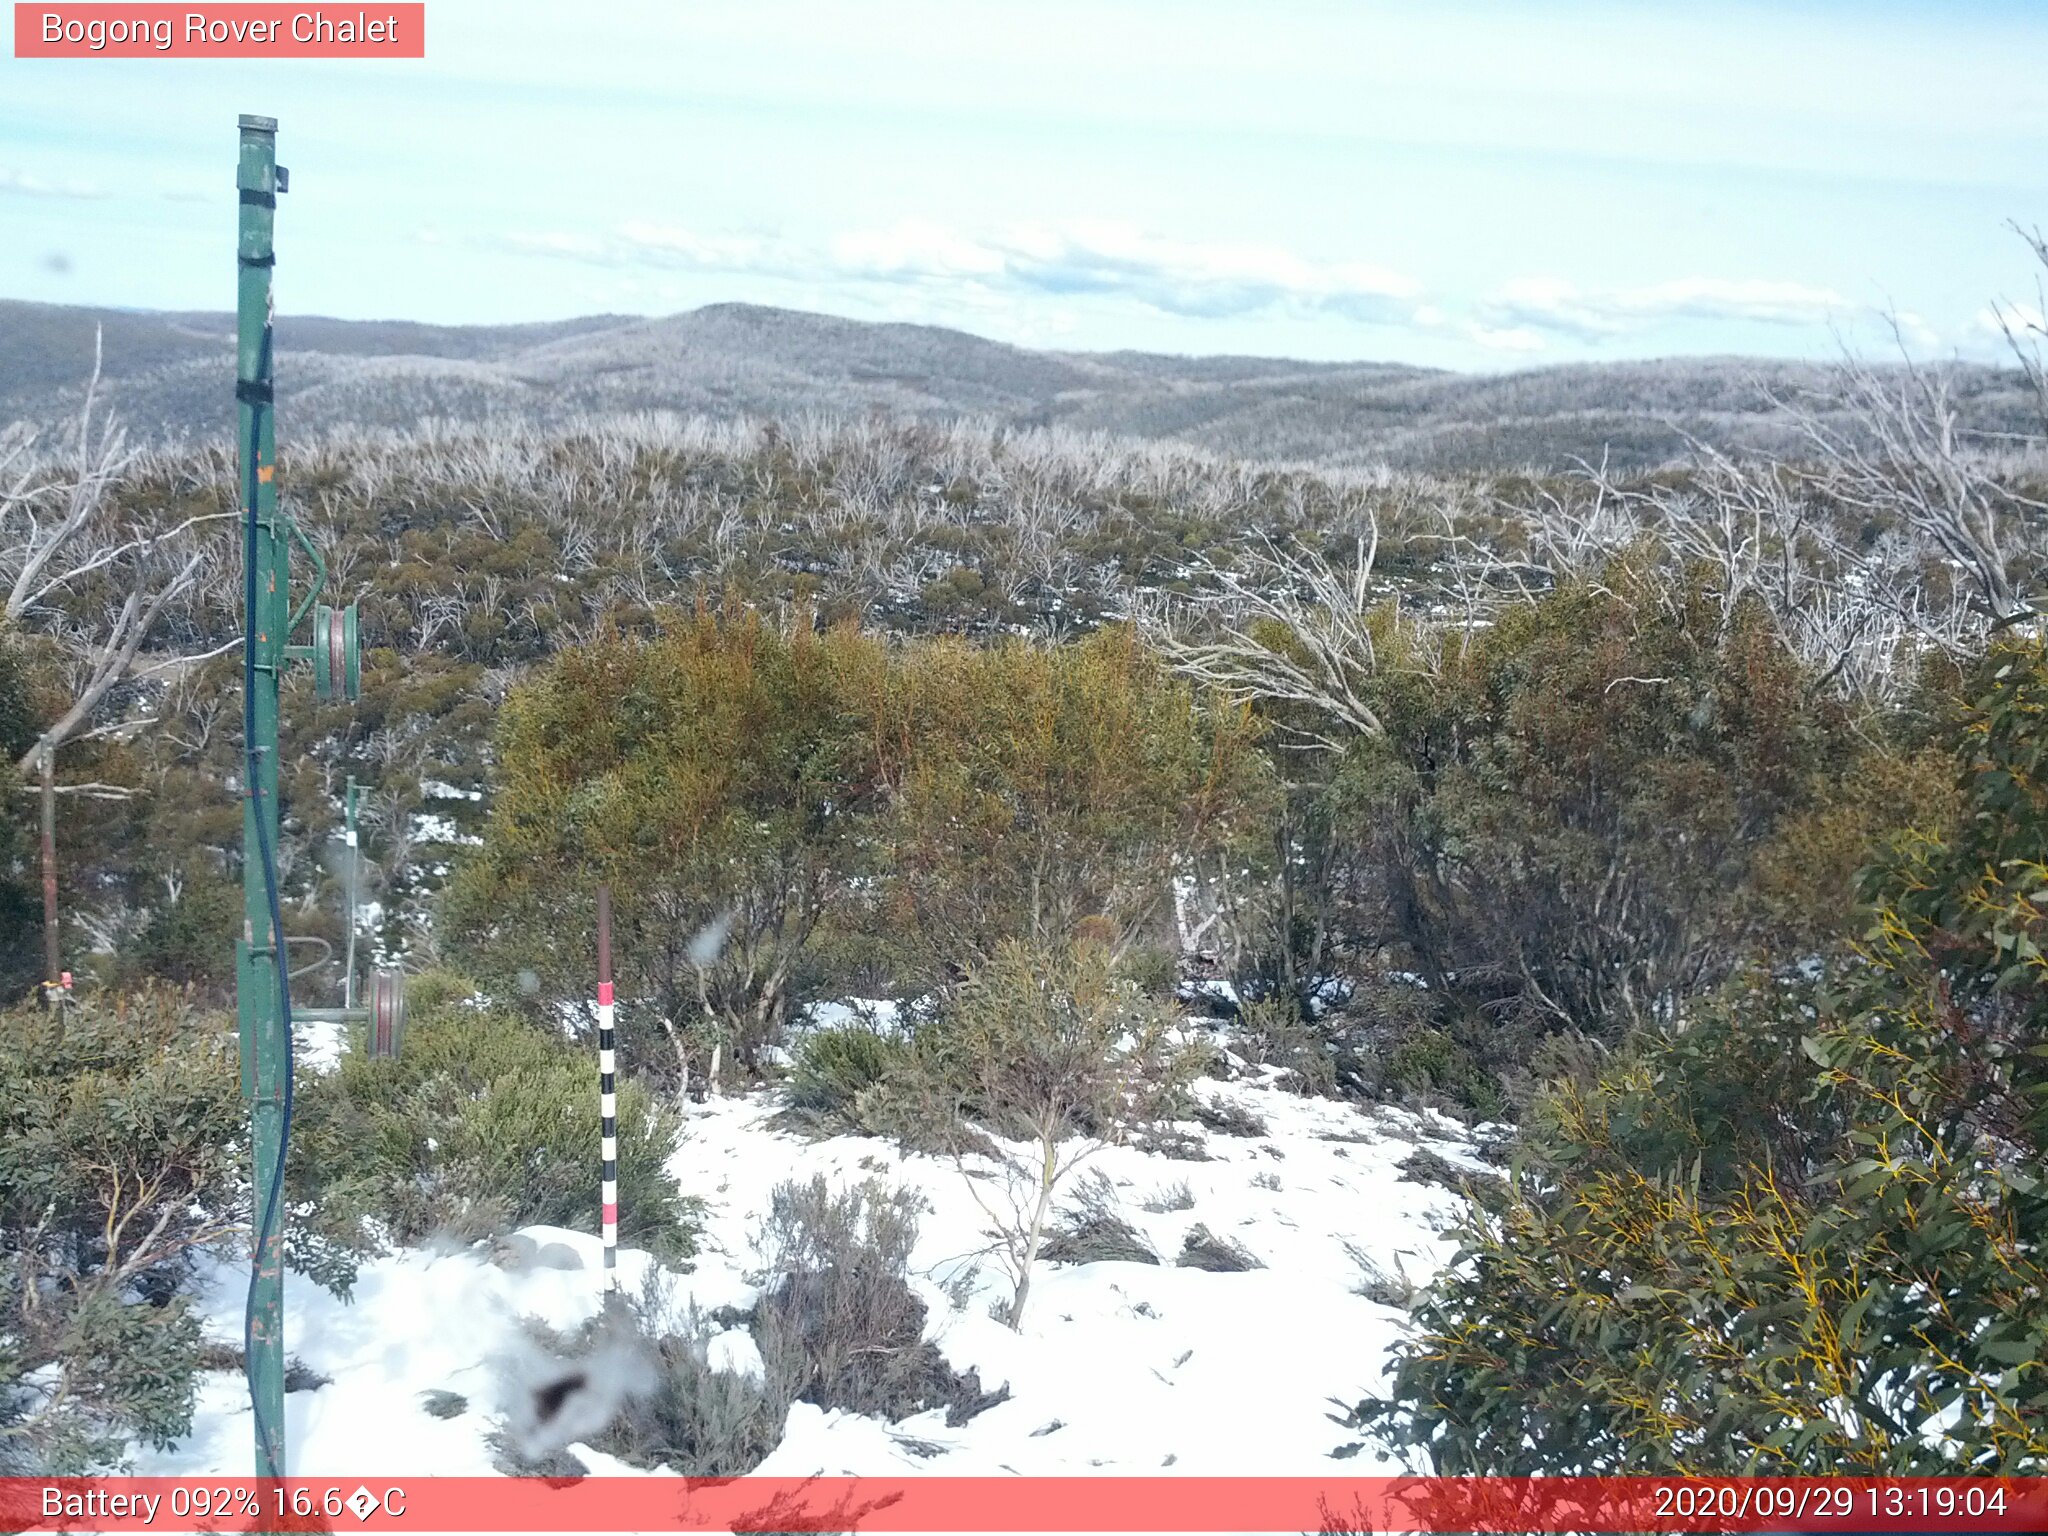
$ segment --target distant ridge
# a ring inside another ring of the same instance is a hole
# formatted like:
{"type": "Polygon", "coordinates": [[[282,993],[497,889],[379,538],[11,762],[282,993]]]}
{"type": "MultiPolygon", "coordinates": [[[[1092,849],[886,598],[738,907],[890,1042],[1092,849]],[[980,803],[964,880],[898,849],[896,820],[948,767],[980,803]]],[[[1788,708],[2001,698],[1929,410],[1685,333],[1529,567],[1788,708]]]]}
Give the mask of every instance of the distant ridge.
{"type": "MultiPolygon", "coordinates": [[[[940,327],[868,322],[752,305],[718,304],[665,318],[607,315],[516,326],[438,326],[411,322],[282,317],[278,323],[280,416],[284,435],[349,427],[408,429],[426,418],[558,425],[574,417],[654,410],[727,415],[839,414],[982,419],[1181,442],[1234,457],[1447,471],[1563,468],[1582,458],[1641,468],[1681,456],[1688,436],[1734,449],[1791,449],[1791,429],[1763,395],[1820,389],[1828,371],[1816,365],[1730,358],[1569,365],[1498,375],[1466,375],[1394,364],[1309,362],[1272,358],[1038,351],[940,327]]],[[[202,438],[227,431],[232,315],[99,309],[0,301],[0,423],[21,419],[51,429],[72,418],[91,362],[94,324],[105,326],[104,397],[142,440],[202,438]]],[[[2016,377],[1991,368],[1965,368],[1959,387],[1974,426],[2016,431],[2029,420],[2016,377]]]]}

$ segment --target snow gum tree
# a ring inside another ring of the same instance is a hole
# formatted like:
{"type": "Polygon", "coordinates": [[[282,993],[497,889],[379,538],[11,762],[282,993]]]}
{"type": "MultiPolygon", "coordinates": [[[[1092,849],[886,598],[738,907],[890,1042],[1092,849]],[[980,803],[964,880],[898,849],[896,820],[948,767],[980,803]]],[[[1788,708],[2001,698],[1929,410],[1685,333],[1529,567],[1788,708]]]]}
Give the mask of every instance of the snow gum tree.
{"type": "Polygon", "coordinates": [[[865,744],[842,699],[845,678],[877,664],[878,643],[847,629],[817,634],[801,623],[785,634],[754,613],[703,611],[679,619],[650,643],[612,636],[572,650],[509,699],[500,729],[500,784],[483,850],[456,878],[448,913],[492,980],[532,970],[553,997],[584,997],[594,948],[593,888],[603,879],[614,886],[622,999],[650,1002],[663,1020],[682,1067],[718,1046],[744,1066],[780,1034],[811,938],[871,847],[877,789],[862,757],[865,744]]]}
{"type": "Polygon", "coordinates": [[[1205,704],[1125,629],[1059,647],[1012,641],[977,647],[954,639],[896,642],[846,626],[817,631],[800,616],[783,628],[746,609],[681,616],[652,641],[609,637],[569,651],[510,697],[500,725],[498,790],[484,846],[455,877],[448,908],[453,938],[485,983],[511,997],[518,972],[531,971],[549,998],[587,995],[594,885],[613,884],[622,1000],[650,1003],[669,1027],[682,1069],[716,1045],[749,1069],[807,996],[944,996],[1009,941],[1052,952],[1086,928],[1126,970],[1150,954],[1170,976],[1174,879],[1194,863],[1265,845],[1259,816],[1269,771],[1245,710],[1205,704]]]}
{"type": "Polygon", "coordinates": [[[1496,1212],[1474,1208],[1464,1227],[1465,1256],[1428,1293],[1385,1400],[1357,1413],[1447,1474],[1791,1472],[2032,1475],[2048,1470],[2047,1200],[2040,1172],[2048,1152],[2048,778],[2048,654],[2034,641],[1993,652],[1948,734],[1962,813],[1894,833],[1864,876],[1868,928],[1859,951],[1818,983],[1760,972],[1611,1056],[1567,1070],[1534,1103],[1510,1199],[1496,1212]]]}
{"type": "Polygon", "coordinates": [[[968,1187],[989,1220],[998,1252],[1015,1285],[1003,1320],[1013,1329],[1020,1327],[1055,1201],[1072,1171],[1090,1156],[1159,1116],[1190,1075],[1197,1058],[1171,1041],[1172,1014],[1115,971],[1109,948],[1097,939],[1087,938],[1056,953],[1008,942],[973,975],[941,1029],[928,1069],[952,1086],[953,1112],[1000,1137],[994,1179],[981,1179],[965,1167],[968,1187]]]}

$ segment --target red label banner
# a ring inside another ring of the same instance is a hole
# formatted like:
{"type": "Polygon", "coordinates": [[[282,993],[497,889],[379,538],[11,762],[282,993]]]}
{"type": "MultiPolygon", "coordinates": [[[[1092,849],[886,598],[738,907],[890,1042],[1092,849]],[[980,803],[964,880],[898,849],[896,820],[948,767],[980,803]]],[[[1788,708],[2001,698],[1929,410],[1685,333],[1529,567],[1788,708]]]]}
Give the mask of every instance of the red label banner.
{"type": "Polygon", "coordinates": [[[250,3],[179,5],[157,4],[14,4],[14,51],[16,58],[423,58],[425,54],[425,3],[379,3],[359,8],[250,3]]]}
{"type": "Polygon", "coordinates": [[[699,1480],[665,1476],[530,1479],[367,1476],[273,1480],[219,1478],[0,1479],[0,1529],[150,1532],[337,1530],[374,1532],[835,1531],[900,1532],[1833,1532],[1840,1536],[1882,1532],[2011,1532],[2048,1530],[2048,1479],[1602,1478],[922,1477],[699,1480]]]}

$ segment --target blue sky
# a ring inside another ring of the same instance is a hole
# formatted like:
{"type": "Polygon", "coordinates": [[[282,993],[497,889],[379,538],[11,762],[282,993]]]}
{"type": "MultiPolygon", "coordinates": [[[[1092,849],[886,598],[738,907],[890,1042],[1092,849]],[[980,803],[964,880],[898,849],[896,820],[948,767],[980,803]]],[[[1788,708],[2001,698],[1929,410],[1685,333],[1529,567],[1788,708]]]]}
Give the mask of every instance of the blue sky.
{"type": "Polygon", "coordinates": [[[165,308],[230,307],[235,114],[274,114],[294,186],[280,213],[280,310],[449,322],[535,320],[596,311],[665,313],[730,299],[948,325],[1030,345],[1399,360],[1470,369],[1686,352],[1821,356],[1879,344],[1876,314],[1893,309],[1919,351],[1990,356],[1989,301],[2034,299],[2028,254],[2005,221],[2048,222],[2048,3],[1592,3],[1317,0],[682,0],[654,3],[428,0],[425,61],[18,60],[0,53],[0,297],[165,308]]]}

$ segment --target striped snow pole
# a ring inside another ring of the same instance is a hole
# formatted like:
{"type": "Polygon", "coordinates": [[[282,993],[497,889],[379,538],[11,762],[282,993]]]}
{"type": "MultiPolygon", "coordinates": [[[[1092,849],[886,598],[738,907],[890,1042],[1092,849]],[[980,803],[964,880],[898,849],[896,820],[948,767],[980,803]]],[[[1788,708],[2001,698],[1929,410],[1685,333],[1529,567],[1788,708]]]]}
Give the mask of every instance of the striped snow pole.
{"type": "Polygon", "coordinates": [[[617,1293],[617,1252],[618,1214],[614,988],[612,976],[610,886],[600,884],[597,894],[598,952],[598,981],[597,1004],[600,1080],[601,1142],[601,1206],[604,1290],[608,1297],[617,1293]]]}

